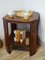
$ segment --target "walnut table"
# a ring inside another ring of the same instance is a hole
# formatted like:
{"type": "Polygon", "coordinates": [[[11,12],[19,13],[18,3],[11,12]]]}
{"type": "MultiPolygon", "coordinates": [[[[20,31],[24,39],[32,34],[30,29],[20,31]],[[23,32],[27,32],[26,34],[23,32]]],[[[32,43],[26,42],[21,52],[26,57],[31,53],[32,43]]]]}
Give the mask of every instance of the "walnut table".
{"type": "Polygon", "coordinates": [[[4,30],[5,36],[5,43],[6,49],[8,53],[11,53],[12,49],[10,48],[13,47],[14,48],[15,46],[15,50],[17,48],[18,49],[17,45],[22,47],[23,48],[22,46],[25,46],[24,47],[25,51],[27,49],[25,47],[29,47],[29,49],[28,49],[30,53],[30,56],[34,55],[36,53],[38,44],[37,42],[38,40],[38,28],[39,24],[40,16],[38,12],[34,12],[33,10],[33,14],[30,18],[29,16],[29,20],[25,21],[24,22],[23,18],[18,17],[14,16],[15,17],[11,18],[7,15],[3,17],[4,30]],[[16,30],[16,24],[18,23],[23,24],[21,23],[30,24],[30,31],[28,35],[29,37],[29,45],[27,46],[23,43],[22,45],[20,44],[16,44],[14,41],[14,33],[13,32],[15,28],[16,30]],[[11,34],[9,35],[8,27],[8,23],[12,24],[11,25],[11,34]]]}

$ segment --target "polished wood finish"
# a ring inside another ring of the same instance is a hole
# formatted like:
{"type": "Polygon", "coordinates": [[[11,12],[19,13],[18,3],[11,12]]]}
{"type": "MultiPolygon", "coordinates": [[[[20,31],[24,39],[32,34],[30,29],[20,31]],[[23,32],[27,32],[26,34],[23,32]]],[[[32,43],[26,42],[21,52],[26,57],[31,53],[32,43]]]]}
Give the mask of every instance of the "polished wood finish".
{"type": "Polygon", "coordinates": [[[9,37],[8,28],[8,22],[7,24],[6,20],[3,20],[4,25],[5,37],[5,43],[6,49],[8,53],[11,53],[10,45],[9,41],[9,37]]]}
{"type": "Polygon", "coordinates": [[[30,51],[30,57],[31,55],[32,57],[33,53],[34,55],[37,50],[38,43],[37,45],[38,37],[38,28],[40,17],[39,13],[38,12],[34,12],[33,10],[33,15],[30,17],[28,21],[24,21],[23,18],[15,16],[13,17],[15,18],[10,18],[7,14],[3,19],[4,28],[5,36],[5,42],[6,48],[9,54],[10,52],[11,54],[11,49],[12,51],[11,47],[15,48],[16,50],[16,46],[18,50],[18,47],[22,47],[23,48],[24,46],[25,50],[26,50],[25,46],[26,48],[25,41],[21,44],[20,45],[20,41],[19,43],[15,43],[14,40],[14,33],[13,32],[16,28],[16,24],[18,23],[22,24],[23,23],[30,24],[30,32],[27,33],[30,33],[26,35],[29,37],[29,43],[28,47],[30,48],[26,49],[30,51]],[[9,36],[8,29],[8,23],[11,23],[11,34],[9,36]]]}

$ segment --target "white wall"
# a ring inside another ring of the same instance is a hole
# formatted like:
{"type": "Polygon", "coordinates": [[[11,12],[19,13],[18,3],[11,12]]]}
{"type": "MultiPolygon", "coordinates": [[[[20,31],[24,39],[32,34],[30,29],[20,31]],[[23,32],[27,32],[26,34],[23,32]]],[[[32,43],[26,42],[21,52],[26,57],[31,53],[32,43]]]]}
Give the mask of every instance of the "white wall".
{"type": "Polygon", "coordinates": [[[2,20],[3,16],[5,16],[6,13],[7,15],[7,11],[8,13],[10,9],[15,10],[20,9],[31,10],[36,11],[40,13],[40,20],[39,31],[39,35],[42,41],[45,42],[45,36],[44,38],[45,34],[45,0],[0,0],[0,36],[3,40],[4,36],[3,25],[3,18],[2,20]]]}

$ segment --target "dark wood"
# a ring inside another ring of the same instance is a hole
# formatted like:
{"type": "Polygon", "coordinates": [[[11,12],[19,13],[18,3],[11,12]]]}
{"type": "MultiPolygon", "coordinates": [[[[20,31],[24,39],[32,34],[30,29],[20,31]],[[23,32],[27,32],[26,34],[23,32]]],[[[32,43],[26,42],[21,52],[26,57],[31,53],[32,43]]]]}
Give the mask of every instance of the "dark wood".
{"type": "Polygon", "coordinates": [[[40,16],[38,12],[34,12],[33,10],[33,15],[30,17],[28,21],[24,21],[23,18],[15,16],[13,17],[15,18],[10,18],[7,14],[3,19],[4,28],[5,36],[5,42],[6,48],[9,54],[10,53],[11,53],[12,48],[14,48],[20,50],[21,47],[21,50],[29,50],[30,52],[30,56],[31,56],[36,53],[38,44],[37,45],[38,37],[38,28],[39,24],[40,16]],[[18,43],[14,42],[14,35],[13,31],[18,28],[16,26],[17,24],[18,23],[22,24],[23,23],[30,24],[30,32],[26,32],[26,36],[29,37],[29,45],[27,45],[26,46],[25,41],[21,44],[20,42],[18,43]],[[9,36],[8,29],[8,25],[9,21],[11,24],[11,34],[9,36]]]}
{"type": "Polygon", "coordinates": [[[30,45],[30,52],[31,50],[30,55],[33,55],[35,53],[38,46],[37,44],[38,36],[38,25],[39,21],[38,20],[33,22],[32,22],[30,26],[30,43],[29,41],[30,45]]]}
{"type": "Polygon", "coordinates": [[[8,53],[11,53],[10,45],[9,41],[10,43],[9,38],[8,27],[8,22],[5,21],[7,20],[3,20],[4,27],[5,39],[5,43],[6,49],[8,53]]]}

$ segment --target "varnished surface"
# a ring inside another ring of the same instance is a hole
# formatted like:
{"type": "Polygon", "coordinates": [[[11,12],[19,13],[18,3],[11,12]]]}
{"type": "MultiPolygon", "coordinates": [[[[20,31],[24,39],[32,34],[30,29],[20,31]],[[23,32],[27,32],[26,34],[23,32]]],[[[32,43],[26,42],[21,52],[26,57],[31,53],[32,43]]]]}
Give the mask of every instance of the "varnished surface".
{"type": "MultiPolygon", "coordinates": [[[[35,12],[33,12],[33,15],[28,19],[30,20],[24,21],[23,18],[18,17],[14,16],[14,18],[10,18],[7,14],[3,19],[4,24],[3,22],[4,26],[5,38],[5,43],[7,52],[10,53],[11,53],[11,49],[10,46],[12,45],[12,47],[16,46],[14,44],[14,39],[13,32],[15,28],[16,30],[16,25],[18,23],[29,23],[30,24],[30,28],[29,41],[29,46],[30,56],[34,55],[35,54],[37,50],[37,45],[38,47],[37,43],[38,37],[38,30],[39,20],[40,18],[39,13],[35,12]],[[11,34],[12,32],[11,36],[11,38],[8,33],[9,33],[8,30],[8,25],[9,21],[11,24],[11,34]],[[15,24],[12,23],[17,23],[15,24]],[[10,43],[11,43],[11,44],[10,44],[10,43]]],[[[22,45],[24,45],[23,43],[22,45]]]]}
{"type": "Polygon", "coordinates": [[[4,19],[8,21],[9,22],[13,22],[17,23],[15,22],[20,23],[30,23],[32,21],[40,19],[39,18],[39,13],[37,12],[33,12],[33,15],[28,19],[30,20],[25,21],[27,20],[23,20],[23,18],[14,16],[14,18],[10,18],[7,14],[3,19],[4,19]]]}

